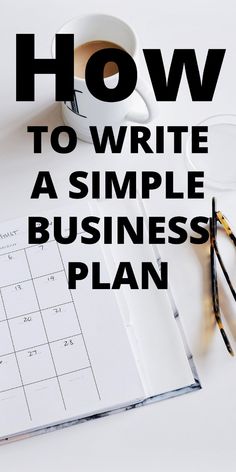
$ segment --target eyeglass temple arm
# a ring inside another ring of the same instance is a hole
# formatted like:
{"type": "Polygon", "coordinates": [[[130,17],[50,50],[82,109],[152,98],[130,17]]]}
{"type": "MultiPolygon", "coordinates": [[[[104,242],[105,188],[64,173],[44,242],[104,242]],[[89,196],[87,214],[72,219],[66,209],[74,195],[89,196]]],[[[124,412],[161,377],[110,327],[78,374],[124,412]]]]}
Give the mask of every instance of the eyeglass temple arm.
{"type": "Polygon", "coordinates": [[[223,227],[225,231],[230,238],[233,242],[236,247],[236,238],[231,228],[227,219],[222,213],[221,211],[217,211],[216,214],[218,220],[223,227]]]}
{"type": "Polygon", "coordinates": [[[218,249],[218,246],[215,240],[214,242],[214,249],[220,265],[230,290],[235,301],[236,301],[236,292],[234,289],[229,276],[222,259],[218,249]]]}
{"type": "Polygon", "coordinates": [[[225,331],[222,320],[219,305],[219,298],[218,289],[217,276],[215,262],[215,238],[213,237],[212,224],[213,226],[212,218],[210,218],[210,248],[211,268],[211,272],[212,292],[212,296],[213,308],[216,321],[217,324],[221,333],[223,340],[228,351],[232,356],[234,356],[234,352],[232,348],[229,340],[225,331]]]}
{"type": "MultiPolygon", "coordinates": [[[[215,252],[217,257],[224,275],[231,292],[234,299],[236,302],[236,293],[234,289],[229,276],[219,252],[218,246],[216,240],[213,241],[215,252]]],[[[219,211],[217,211],[216,214],[217,220],[220,222],[228,236],[230,237],[236,247],[236,238],[231,229],[228,221],[224,215],[219,211]]]]}

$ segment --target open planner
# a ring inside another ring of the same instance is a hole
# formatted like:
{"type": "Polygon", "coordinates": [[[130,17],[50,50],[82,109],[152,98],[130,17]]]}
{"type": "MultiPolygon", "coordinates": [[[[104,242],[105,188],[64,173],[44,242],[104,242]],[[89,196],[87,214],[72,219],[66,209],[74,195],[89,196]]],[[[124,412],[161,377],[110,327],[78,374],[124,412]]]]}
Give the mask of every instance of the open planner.
{"type": "MultiPolygon", "coordinates": [[[[81,261],[90,266],[93,261],[101,261],[104,279],[108,280],[119,260],[130,260],[138,267],[140,260],[154,260],[158,257],[152,247],[127,244],[106,246],[99,243],[92,245],[82,245],[77,242],[69,245],[58,244],[51,235],[49,241],[42,245],[29,245],[27,218],[0,223],[0,437],[2,442],[50,430],[108,414],[112,412],[127,409],[200,388],[192,357],[188,349],[172,295],[168,291],[158,290],[152,285],[149,290],[92,290],[89,276],[78,284],[76,290],[68,290],[68,261],[81,261]]],[[[86,203],[77,216],[97,215],[98,204],[86,203]]],[[[111,214],[111,204],[99,204],[101,214],[111,214]]],[[[112,213],[122,214],[122,204],[112,205],[112,213]]],[[[64,209],[56,214],[64,217],[65,225],[68,221],[68,210],[64,209]]],[[[126,212],[137,213],[137,207],[134,203],[126,212]]]]}

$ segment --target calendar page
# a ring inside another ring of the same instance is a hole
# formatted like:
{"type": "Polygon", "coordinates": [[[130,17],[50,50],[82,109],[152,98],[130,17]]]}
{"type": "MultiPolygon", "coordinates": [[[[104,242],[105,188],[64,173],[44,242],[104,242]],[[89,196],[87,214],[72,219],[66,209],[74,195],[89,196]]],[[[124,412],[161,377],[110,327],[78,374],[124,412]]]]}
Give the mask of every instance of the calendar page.
{"type": "Polygon", "coordinates": [[[68,290],[68,261],[85,261],[88,265],[93,261],[102,261],[103,276],[107,277],[106,266],[100,245],[87,246],[76,243],[65,245],[58,244],[51,233],[48,243],[40,245],[28,245],[28,226],[27,217],[21,220],[9,221],[0,225],[0,419],[0,435],[2,439],[54,425],[134,403],[145,398],[145,388],[129,334],[113,291],[92,290],[90,281],[86,279],[76,290],[68,290]]]}

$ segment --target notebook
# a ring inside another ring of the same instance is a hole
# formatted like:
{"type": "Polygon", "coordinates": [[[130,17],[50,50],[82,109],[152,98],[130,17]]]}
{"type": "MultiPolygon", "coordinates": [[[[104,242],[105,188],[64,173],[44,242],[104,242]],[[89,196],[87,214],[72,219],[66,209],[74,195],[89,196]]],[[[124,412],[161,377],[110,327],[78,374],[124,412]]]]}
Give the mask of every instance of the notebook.
{"type": "MultiPolygon", "coordinates": [[[[44,244],[28,245],[28,218],[0,223],[0,433],[1,443],[35,434],[52,430],[122,410],[129,409],[201,388],[190,351],[187,345],[173,297],[169,291],[158,291],[153,284],[148,291],[123,289],[119,290],[92,290],[90,276],[78,283],[76,290],[68,290],[68,261],[82,261],[90,268],[93,261],[100,261],[103,279],[108,281],[119,260],[130,260],[138,268],[141,260],[152,260],[157,264],[159,256],[152,247],[128,244],[104,246],[101,242],[94,245],[83,245],[77,241],[69,245],[58,244],[53,237],[53,224],[50,225],[50,240],[44,244]]],[[[123,204],[96,204],[88,202],[78,209],[78,218],[96,214],[122,214],[123,204]]],[[[66,234],[69,211],[65,208],[55,213],[62,217],[66,234]]],[[[140,210],[135,203],[125,209],[133,218],[140,210]]],[[[53,216],[44,214],[52,222],[53,216]]]]}

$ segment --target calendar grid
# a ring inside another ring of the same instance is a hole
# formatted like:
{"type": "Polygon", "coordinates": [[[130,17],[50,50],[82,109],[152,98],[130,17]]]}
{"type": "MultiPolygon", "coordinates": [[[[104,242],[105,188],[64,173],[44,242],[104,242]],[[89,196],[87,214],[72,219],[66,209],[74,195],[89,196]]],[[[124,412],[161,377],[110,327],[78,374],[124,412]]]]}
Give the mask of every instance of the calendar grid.
{"type": "MultiPolygon", "coordinates": [[[[94,372],[92,366],[89,354],[85,340],[80,324],[78,315],[77,310],[75,306],[74,300],[72,294],[71,289],[69,289],[70,294],[72,302],[73,303],[76,315],[81,331],[81,333],[83,341],[86,351],[89,361],[91,368],[91,370],[96,388],[99,399],[101,399],[100,393],[98,387],[94,372]]],[[[60,248],[58,243],[57,242],[57,246],[61,262],[63,267],[67,282],[68,284],[68,276],[67,278],[64,262],[61,253],[60,248]]]]}
{"type": "MultiPolygon", "coordinates": [[[[50,273],[45,273],[47,274],[42,274],[44,275],[34,277],[35,280],[45,277],[49,276],[52,274],[50,273]]],[[[32,281],[32,278],[28,278],[30,279],[26,279],[16,282],[19,284],[20,284],[24,282],[28,282],[32,281]]],[[[13,284],[9,284],[5,285],[2,285],[1,288],[6,288],[12,285],[13,284]]],[[[64,270],[60,270],[58,271],[54,271],[53,274],[56,274],[64,272],[62,271],[64,270]]],[[[25,249],[24,250],[25,252],[25,249]]]]}
{"type": "Polygon", "coordinates": [[[29,405],[28,400],[26,393],[21,371],[17,357],[16,351],[12,334],[10,326],[9,321],[7,318],[6,310],[1,288],[0,289],[1,298],[5,314],[9,332],[12,344],[14,351],[13,351],[17,366],[23,390],[26,403],[29,416],[30,420],[32,420],[32,417],[29,405]]]}
{"type": "MultiPolygon", "coordinates": [[[[59,339],[52,341],[50,341],[50,344],[56,343],[62,341],[63,341],[69,338],[72,339],[76,337],[81,336],[81,333],[80,333],[73,335],[64,337],[64,338],[59,339]]],[[[28,346],[28,348],[26,349],[30,350],[34,348],[38,348],[46,345],[49,343],[40,343],[42,344],[31,345],[33,346],[28,346]]],[[[9,355],[14,354],[14,351],[13,351],[6,354],[1,354],[0,358],[1,357],[4,357],[9,355]]],[[[17,352],[23,352],[25,351],[25,347],[24,349],[17,349],[16,353],[17,352]]],[[[78,369],[76,370],[80,370],[82,369],[78,369]]]]}
{"type": "MultiPolygon", "coordinates": [[[[52,305],[46,308],[41,308],[41,312],[54,308],[59,307],[66,305],[73,304],[73,301],[69,301],[69,302],[52,305]]],[[[16,316],[11,316],[11,319],[15,319],[20,317],[22,316],[26,316],[31,315],[39,312],[37,311],[39,310],[34,310],[36,311],[31,311],[20,314],[16,316]]],[[[0,323],[6,321],[4,320],[0,320],[0,323]]],[[[48,274],[45,276],[49,276],[52,275],[52,274],[48,274]]],[[[23,281],[21,282],[17,282],[20,283],[25,282],[23,281]]],[[[2,287],[0,288],[5,288],[6,286],[2,287]]],[[[52,273],[54,274],[56,273],[52,273]]],[[[27,281],[29,281],[28,279],[27,281]]]]}
{"type": "Polygon", "coordinates": [[[47,341],[51,356],[55,372],[58,384],[62,399],[65,410],[66,410],[66,406],[65,401],[61,387],[60,380],[59,382],[58,374],[55,363],[48,336],[41,309],[38,297],[37,291],[35,287],[35,283],[32,274],[31,269],[28,258],[27,253],[25,248],[24,251],[26,258],[29,270],[31,277],[32,283],[33,285],[36,298],[40,314],[42,323],[43,325],[47,341]]]}
{"type": "MultiPolygon", "coordinates": [[[[89,367],[85,367],[80,369],[72,370],[74,371],[67,372],[63,374],[60,374],[60,377],[66,376],[77,372],[86,370],[91,369],[90,366],[89,367]]],[[[40,380],[36,381],[27,383],[24,384],[24,387],[29,387],[27,386],[38,384],[42,382],[42,380],[40,380]]],[[[1,393],[5,393],[10,391],[18,389],[20,387],[16,386],[18,387],[13,387],[8,389],[2,390],[1,389],[1,393]]],[[[53,376],[43,379],[43,382],[46,381],[50,380],[55,379],[55,376],[53,376]]],[[[30,416],[31,416],[30,412],[30,408],[29,411],[30,416]]],[[[26,397],[26,402],[27,400],[27,395],[26,397]]]]}
{"type": "Polygon", "coordinates": [[[71,291],[68,287],[68,278],[59,245],[53,240],[49,240],[50,245],[48,250],[48,243],[14,250],[0,255],[3,262],[2,269],[6,268],[7,275],[2,275],[0,286],[0,325],[2,332],[3,347],[0,346],[0,366],[5,365],[4,369],[13,369],[12,373],[0,382],[0,395],[12,390],[23,389],[26,404],[30,420],[34,417],[31,404],[29,387],[40,383],[53,381],[53,389],[58,388],[58,403],[61,397],[61,408],[67,409],[68,394],[66,385],[72,381],[71,375],[84,371],[89,373],[84,377],[77,377],[88,379],[98,399],[102,399],[98,387],[73,296],[71,291]],[[66,315],[71,321],[68,325],[60,325],[60,318],[63,314],[64,324],[66,315]],[[44,366],[42,371],[37,372],[37,364],[40,368],[44,366]],[[49,296],[43,295],[45,290],[49,290],[49,296]],[[31,365],[36,367],[35,371],[29,370],[31,365]],[[18,264],[18,269],[14,272],[14,264],[18,264]],[[50,296],[51,286],[54,295],[50,296]],[[4,340],[10,335],[9,341],[4,340]],[[41,265],[41,255],[44,259],[41,265]],[[5,332],[8,327],[9,335],[5,332]],[[32,362],[29,358],[37,360],[32,362]],[[66,383],[61,379],[67,379],[66,383]],[[57,319],[59,323],[58,329],[57,319]]]}

